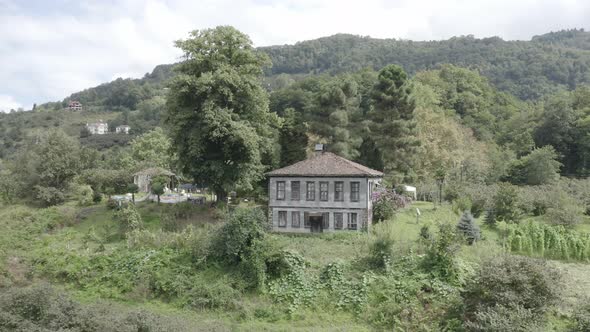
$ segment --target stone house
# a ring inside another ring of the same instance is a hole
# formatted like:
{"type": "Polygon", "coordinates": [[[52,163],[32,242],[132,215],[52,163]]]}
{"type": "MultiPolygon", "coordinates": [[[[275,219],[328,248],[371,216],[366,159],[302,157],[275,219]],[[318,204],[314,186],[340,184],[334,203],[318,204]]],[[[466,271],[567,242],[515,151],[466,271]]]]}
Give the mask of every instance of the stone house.
{"type": "Polygon", "coordinates": [[[115,128],[115,132],[118,134],[129,134],[131,127],[127,125],[120,125],[115,128]]]}
{"type": "Polygon", "coordinates": [[[312,157],[289,166],[269,172],[269,212],[273,231],[294,233],[333,232],[347,230],[358,231],[369,228],[372,223],[372,193],[374,189],[382,181],[383,173],[369,168],[336,155],[332,153],[323,151],[323,147],[319,146],[312,157]]]}
{"type": "Polygon", "coordinates": [[[153,177],[163,176],[167,178],[166,188],[170,189],[173,188],[176,175],[169,171],[159,167],[155,167],[151,168],[148,168],[134,174],[134,182],[138,187],[138,191],[147,193],[151,192],[151,185],[153,177]]]}
{"type": "Polygon", "coordinates": [[[99,122],[93,123],[88,123],[87,122],[86,127],[90,133],[90,134],[95,135],[101,135],[108,134],[108,123],[104,122],[100,119],[99,122]]]}

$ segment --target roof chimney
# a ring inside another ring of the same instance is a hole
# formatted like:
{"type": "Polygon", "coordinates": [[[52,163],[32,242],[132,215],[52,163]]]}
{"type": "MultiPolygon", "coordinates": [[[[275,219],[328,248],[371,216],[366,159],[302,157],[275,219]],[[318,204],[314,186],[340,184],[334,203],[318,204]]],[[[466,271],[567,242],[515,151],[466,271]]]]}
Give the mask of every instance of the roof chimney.
{"type": "Polygon", "coordinates": [[[314,148],[315,154],[320,154],[325,151],[325,145],[323,144],[315,144],[315,150],[314,148]]]}

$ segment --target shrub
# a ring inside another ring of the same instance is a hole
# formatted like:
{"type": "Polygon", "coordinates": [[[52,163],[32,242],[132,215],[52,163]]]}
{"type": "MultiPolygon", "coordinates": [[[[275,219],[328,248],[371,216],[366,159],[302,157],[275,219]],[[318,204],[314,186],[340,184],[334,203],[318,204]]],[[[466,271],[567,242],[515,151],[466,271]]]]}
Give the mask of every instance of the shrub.
{"type": "Polygon", "coordinates": [[[369,263],[373,268],[388,270],[391,263],[393,247],[394,245],[394,238],[391,232],[391,228],[387,227],[382,227],[377,229],[376,230],[376,236],[370,245],[369,259],[369,263]]]}
{"type": "Polygon", "coordinates": [[[519,311],[518,315],[508,319],[516,319],[535,315],[535,319],[539,320],[542,314],[559,299],[560,276],[557,271],[549,267],[545,261],[523,257],[513,256],[504,256],[482,264],[477,275],[467,286],[462,295],[464,300],[467,321],[477,324],[489,323],[503,314],[508,309],[519,311]]]}
{"type": "Polygon", "coordinates": [[[187,306],[194,309],[221,309],[230,310],[238,308],[238,302],[241,296],[240,292],[231,286],[231,282],[225,278],[218,278],[214,280],[205,279],[198,276],[190,279],[190,289],[183,296],[186,307],[187,306]]]}
{"type": "Polygon", "coordinates": [[[519,305],[511,307],[506,307],[502,305],[497,305],[493,307],[485,307],[475,312],[472,319],[465,322],[465,328],[469,331],[491,331],[520,332],[541,331],[545,330],[545,323],[543,318],[538,316],[530,309],[526,309],[519,305]]]}
{"type": "Polygon", "coordinates": [[[479,218],[483,212],[484,212],[492,206],[492,199],[494,195],[496,190],[496,186],[490,185],[471,184],[464,188],[464,194],[470,199],[471,203],[471,212],[475,218],[479,218]]]}
{"type": "Polygon", "coordinates": [[[472,244],[480,239],[480,232],[479,227],[475,224],[475,220],[469,211],[463,212],[463,214],[458,223],[457,228],[458,232],[462,235],[467,239],[468,244],[472,244]]]}
{"type": "Polygon", "coordinates": [[[572,323],[570,327],[570,331],[575,332],[583,332],[590,331],[590,305],[588,301],[586,301],[585,304],[580,306],[575,312],[573,316],[572,323]]]}
{"type": "Polygon", "coordinates": [[[407,206],[411,203],[411,198],[401,194],[395,192],[385,191],[374,193],[373,198],[373,217],[376,222],[381,221],[387,220],[393,217],[396,211],[407,206]]]}
{"type": "Polygon", "coordinates": [[[469,197],[463,196],[453,201],[453,205],[452,208],[454,212],[458,215],[460,215],[466,211],[471,211],[472,205],[472,203],[469,197]]]}
{"type": "Polygon", "coordinates": [[[424,241],[428,241],[432,239],[432,234],[428,225],[425,225],[420,228],[419,237],[424,241]]]}
{"type": "Polygon", "coordinates": [[[111,210],[114,210],[119,208],[119,202],[109,197],[106,203],[107,208],[111,210]]]}
{"type": "MultiPolygon", "coordinates": [[[[318,283],[309,276],[305,271],[306,263],[302,256],[297,253],[289,251],[283,251],[275,258],[272,271],[279,277],[269,282],[268,289],[268,293],[275,301],[287,305],[286,310],[290,315],[303,305],[310,305],[317,294],[318,288],[318,283]]],[[[323,273],[324,278],[331,273],[323,273]]]]}
{"type": "Polygon", "coordinates": [[[78,205],[83,206],[87,206],[92,204],[94,200],[94,192],[90,186],[87,185],[77,186],[76,193],[78,205]]]}
{"type": "Polygon", "coordinates": [[[519,207],[519,200],[518,193],[515,186],[509,184],[503,183],[499,187],[497,192],[493,199],[493,207],[495,215],[495,220],[510,222],[519,222],[521,215],[521,211],[519,207]]]}
{"type": "Polygon", "coordinates": [[[267,254],[264,250],[265,243],[264,238],[268,227],[265,216],[262,210],[258,208],[252,209],[241,209],[239,208],[227,215],[227,221],[219,231],[212,244],[212,253],[217,260],[228,265],[238,265],[242,271],[243,276],[248,279],[249,286],[256,288],[264,286],[265,278],[265,265],[264,261],[267,254]]]}
{"type": "Polygon", "coordinates": [[[8,332],[27,331],[86,331],[90,332],[109,331],[117,332],[142,331],[162,332],[167,331],[189,331],[193,330],[189,321],[182,321],[156,315],[146,311],[131,311],[106,304],[84,305],[72,300],[69,296],[58,292],[48,285],[39,285],[29,288],[18,288],[14,287],[3,292],[0,296],[0,330],[8,332]]]}
{"type": "Polygon", "coordinates": [[[115,213],[115,219],[119,222],[119,226],[121,234],[124,234],[130,231],[134,230],[138,230],[143,228],[143,222],[141,216],[133,204],[128,204],[126,207],[120,210],[115,213]]]}
{"type": "Polygon", "coordinates": [[[445,200],[449,202],[452,202],[458,199],[461,195],[461,191],[459,185],[452,184],[445,187],[443,194],[444,201],[445,200]]]}
{"type": "Polygon", "coordinates": [[[52,187],[44,187],[38,185],[34,187],[35,194],[35,198],[40,201],[43,205],[47,206],[51,206],[63,203],[65,200],[65,195],[63,191],[59,189],[52,187]]]}
{"type": "Polygon", "coordinates": [[[574,226],[582,222],[582,213],[581,209],[572,205],[560,208],[549,208],[546,213],[546,219],[551,223],[555,225],[560,225],[570,227],[574,226]]]}
{"type": "Polygon", "coordinates": [[[94,192],[93,190],[93,203],[100,203],[102,200],[102,194],[99,192],[95,190],[94,192]]]}
{"type": "Polygon", "coordinates": [[[439,228],[437,233],[428,244],[426,255],[423,263],[425,268],[431,272],[436,277],[449,282],[456,282],[458,279],[458,269],[456,259],[456,254],[460,247],[455,228],[450,224],[445,223],[439,224],[439,228]]]}

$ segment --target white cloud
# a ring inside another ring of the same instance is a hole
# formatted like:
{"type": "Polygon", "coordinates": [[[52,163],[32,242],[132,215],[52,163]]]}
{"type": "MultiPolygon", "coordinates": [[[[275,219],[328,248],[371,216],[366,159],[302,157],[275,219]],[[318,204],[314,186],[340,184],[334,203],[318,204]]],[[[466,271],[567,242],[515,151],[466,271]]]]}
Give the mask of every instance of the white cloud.
{"type": "Polygon", "coordinates": [[[12,0],[0,0],[0,78],[0,94],[10,97],[24,105],[62,99],[69,94],[110,80],[119,76],[140,77],[157,65],[176,61],[181,54],[173,47],[173,41],[187,36],[188,31],[223,25],[232,25],[250,35],[256,46],[290,43],[340,33],[349,33],[384,38],[399,38],[420,40],[445,39],[455,35],[473,34],[478,37],[500,36],[506,39],[529,39],[534,35],[565,28],[588,27],[587,19],[590,15],[590,1],[582,0],[444,0],[370,0],[358,1],[336,0],[152,0],[103,0],[85,1],[63,0],[31,2],[12,0]]]}
{"type": "Polygon", "coordinates": [[[0,94],[0,112],[8,112],[13,109],[16,110],[21,107],[23,106],[17,102],[12,96],[0,94]]]}

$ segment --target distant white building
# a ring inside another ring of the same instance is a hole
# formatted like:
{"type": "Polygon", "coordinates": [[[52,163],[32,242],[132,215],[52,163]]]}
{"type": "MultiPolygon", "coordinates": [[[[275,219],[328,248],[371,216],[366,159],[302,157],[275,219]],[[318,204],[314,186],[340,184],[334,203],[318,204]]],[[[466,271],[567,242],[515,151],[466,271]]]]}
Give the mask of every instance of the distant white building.
{"type": "Polygon", "coordinates": [[[118,134],[120,133],[129,134],[131,127],[127,125],[120,125],[115,128],[116,133],[118,134]]]}
{"type": "Polygon", "coordinates": [[[86,127],[91,134],[94,135],[103,135],[108,133],[108,125],[107,123],[102,121],[103,120],[99,120],[99,122],[93,123],[88,123],[87,122],[86,127]]]}

